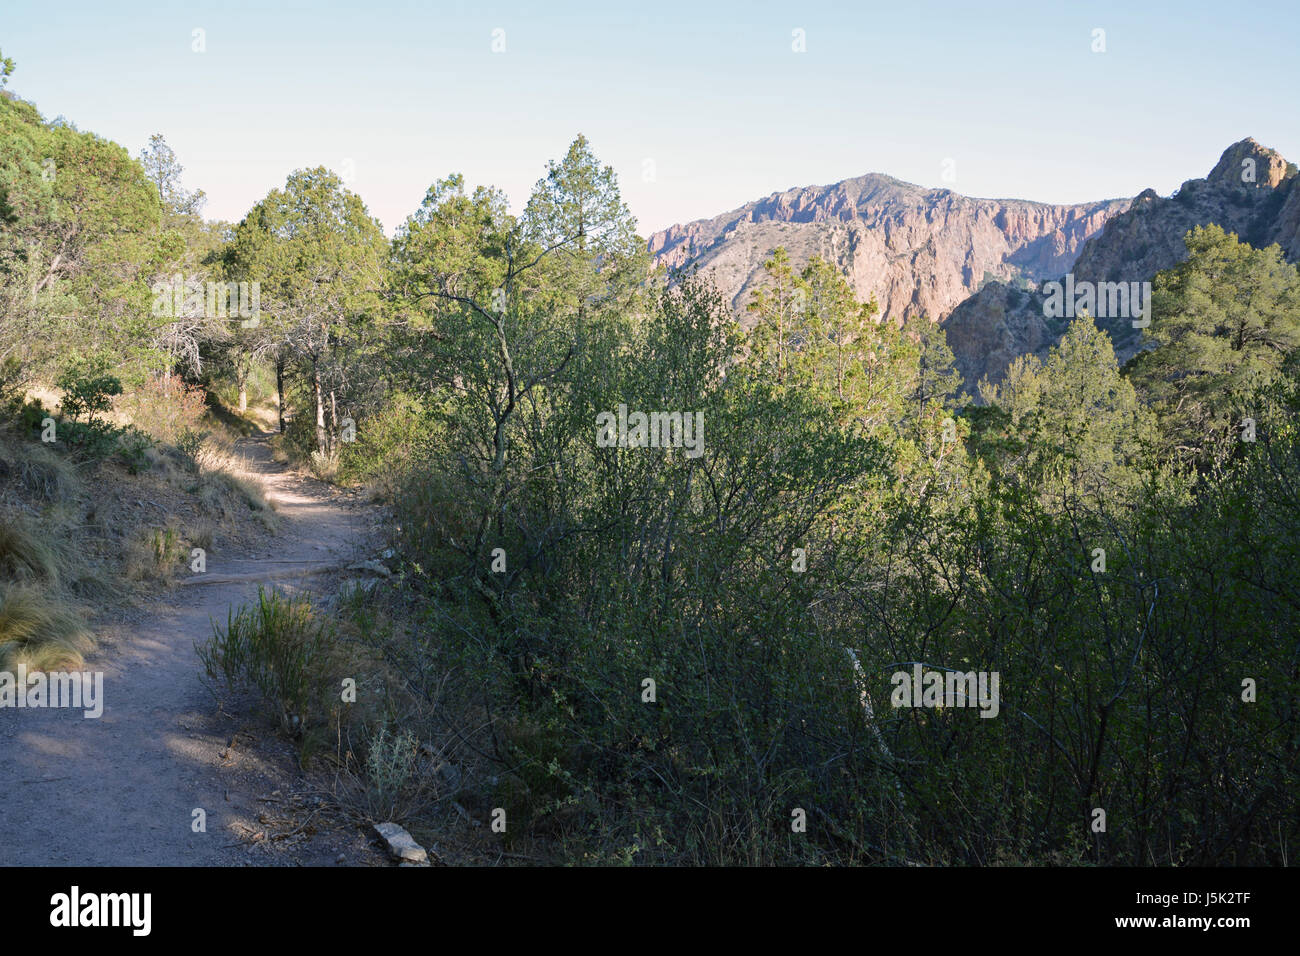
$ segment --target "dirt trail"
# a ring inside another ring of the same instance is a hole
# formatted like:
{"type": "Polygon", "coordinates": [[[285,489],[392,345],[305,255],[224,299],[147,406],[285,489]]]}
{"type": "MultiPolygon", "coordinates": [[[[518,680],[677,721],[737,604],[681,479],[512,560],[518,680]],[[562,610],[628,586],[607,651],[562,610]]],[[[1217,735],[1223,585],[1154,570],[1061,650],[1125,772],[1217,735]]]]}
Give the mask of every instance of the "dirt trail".
{"type": "MultiPolygon", "coordinates": [[[[103,714],[87,720],[80,710],[0,708],[0,865],[222,865],[332,863],[342,853],[349,863],[376,864],[378,855],[356,827],[310,827],[290,838],[282,836],[309,814],[315,798],[294,796],[304,790],[289,749],[262,720],[243,712],[233,717],[222,712],[202,682],[194,644],[212,635],[211,620],[224,622],[229,608],[256,598],[259,578],[284,586],[299,569],[348,563],[365,554],[375,516],[343,494],[291,474],[273,461],[266,436],[244,440],[238,445],[280,516],[280,529],[255,553],[237,557],[209,554],[206,584],[175,588],[130,625],[101,633],[101,645],[87,660],[85,670],[103,672],[103,714]],[[194,833],[191,825],[195,808],[206,811],[206,833],[194,833]]],[[[337,585],[340,575],[318,576],[317,583],[337,585]]]]}

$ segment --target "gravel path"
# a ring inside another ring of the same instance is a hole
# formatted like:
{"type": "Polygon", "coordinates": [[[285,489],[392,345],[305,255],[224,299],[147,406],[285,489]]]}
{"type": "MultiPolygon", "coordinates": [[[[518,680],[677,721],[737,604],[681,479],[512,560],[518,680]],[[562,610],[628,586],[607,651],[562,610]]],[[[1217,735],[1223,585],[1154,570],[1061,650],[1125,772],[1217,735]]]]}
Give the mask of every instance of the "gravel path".
{"type": "Polygon", "coordinates": [[[376,865],[380,858],[356,827],[308,828],[306,833],[284,838],[311,808],[288,746],[274,735],[267,721],[244,712],[224,714],[202,682],[194,644],[211,636],[213,619],[225,623],[228,609],[255,598],[259,580],[287,583],[300,571],[348,563],[362,554],[358,543],[369,537],[374,516],[321,484],[295,476],[273,462],[266,436],[243,440],[239,446],[280,516],[280,529],[257,553],[235,557],[208,555],[206,584],[175,588],[133,624],[102,635],[100,647],[87,659],[86,670],[103,672],[103,714],[87,720],[79,710],[0,708],[0,865],[270,865],[334,863],[341,853],[349,863],[376,865]],[[192,830],[195,809],[206,811],[206,833],[192,830]]]}

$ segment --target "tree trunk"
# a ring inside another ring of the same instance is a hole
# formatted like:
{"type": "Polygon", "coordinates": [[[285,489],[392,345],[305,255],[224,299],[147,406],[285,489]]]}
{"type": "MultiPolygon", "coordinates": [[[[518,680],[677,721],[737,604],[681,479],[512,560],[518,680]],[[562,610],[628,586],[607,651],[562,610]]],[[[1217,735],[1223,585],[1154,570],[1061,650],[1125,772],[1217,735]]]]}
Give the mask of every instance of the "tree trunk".
{"type": "Polygon", "coordinates": [[[316,435],[319,453],[325,455],[327,451],[326,442],[326,433],[323,394],[319,367],[313,365],[313,382],[316,411],[316,435]]]}
{"type": "Polygon", "coordinates": [[[276,369],[278,414],[279,431],[282,435],[285,431],[285,408],[284,385],[284,363],[283,358],[277,356],[276,369]]]}
{"type": "Polygon", "coordinates": [[[239,389],[239,410],[242,414],[247,411],[247,390],[246,385],[241,385],[239,389]]]}

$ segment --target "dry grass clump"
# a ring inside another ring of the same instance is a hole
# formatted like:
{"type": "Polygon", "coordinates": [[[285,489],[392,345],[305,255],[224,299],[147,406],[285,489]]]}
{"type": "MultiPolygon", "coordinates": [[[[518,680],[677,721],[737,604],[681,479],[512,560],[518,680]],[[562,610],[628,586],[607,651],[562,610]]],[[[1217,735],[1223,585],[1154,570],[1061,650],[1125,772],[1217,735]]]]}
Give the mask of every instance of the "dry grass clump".
{"type": "Polygon", "coordinates": [[[127,545],[124,561],[127,578],[133,581],[143,581],[169,584],[180,574],[189,553],[176,522],[172,521],[163,527],[146,527],[138,529],[127,545]]]}
{"type": "Polygon", "coordinates": [[[46,588],[3,583],[0,587],[0,669],[12,671],[21,663],[31,670],[52,670],[81,668],[84,656],[93,646],[91,634],[80,615],[46,588]]]}
{"type": "Polygon", "coordinates": [[[114,401],[114,413],[110,418],[120,425],[132,424],[146,432],[156,440],[175,444],[184,432],[197,430],[207,413],[204,391],[201,387],[186,384],[177,376],[170,374],[151,378],[140,387],[132,389],[114,401]]]}
{"type": "Polygon", "coordinates": [[[10,432],[0,436],[0,476],[9,476],[30,496],[49,503],[67,501],[81,493],[83,484],[75,466],[69,461],[42,443],[31,441],[19,441],[10,432]]]}
{"type": "Polygon", "coordinates": [[[60,577],[60,562],[58,553],[47,537],[37,532],[25,518],[16,515],[0,518],[0,578],[5,578],[18,582],[40,581],[52,586],[57,585],[60,577]]]}
{"type": "Polygon", "coordinates": [[[208,436],[197,449],[194,456],[196,473],[199,478],[197,493],[206,509],[218,516],[231,517],[235,511],[255,512],[268,527],[272,506],[263,494],[260,485],[253,476],[244,457],[238,454],[231,445],[221,439],[208,436]]]}

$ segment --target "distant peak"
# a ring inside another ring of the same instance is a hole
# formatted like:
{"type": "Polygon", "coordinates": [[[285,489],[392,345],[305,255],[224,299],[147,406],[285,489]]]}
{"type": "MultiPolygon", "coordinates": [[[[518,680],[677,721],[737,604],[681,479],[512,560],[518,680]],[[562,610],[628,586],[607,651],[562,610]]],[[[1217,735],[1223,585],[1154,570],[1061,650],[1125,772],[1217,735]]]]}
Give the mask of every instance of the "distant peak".
{"type": "Polygon", "coordinates": [[[1227,148],[1208,177],[1209,181],[1265,188],[1274,188],[1286,178],[1288,163],[1280,153],[1263,146],[1252,137],[1247,137],[1227,148]]]}

